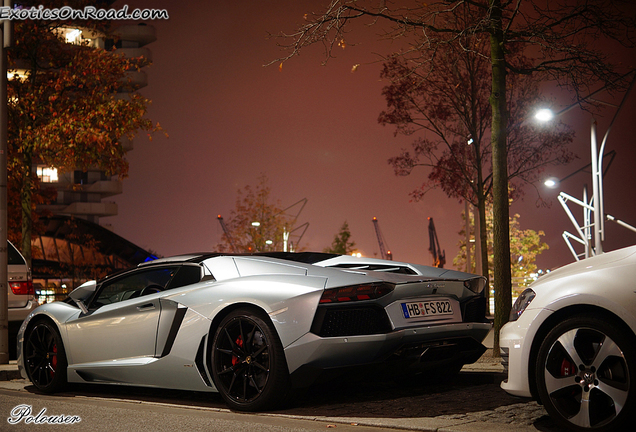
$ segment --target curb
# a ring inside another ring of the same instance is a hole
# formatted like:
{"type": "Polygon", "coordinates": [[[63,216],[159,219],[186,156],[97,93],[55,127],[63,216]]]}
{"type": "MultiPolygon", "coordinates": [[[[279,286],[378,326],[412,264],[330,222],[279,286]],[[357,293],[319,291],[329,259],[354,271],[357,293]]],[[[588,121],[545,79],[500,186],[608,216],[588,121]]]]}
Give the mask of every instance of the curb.
{"type": "Polygon", "coordinates": [[[8,381],[13,380],[22,379],[22,377],[16,366],[16,368],[6,369],[0,370],[0,381],[8,381]]]}

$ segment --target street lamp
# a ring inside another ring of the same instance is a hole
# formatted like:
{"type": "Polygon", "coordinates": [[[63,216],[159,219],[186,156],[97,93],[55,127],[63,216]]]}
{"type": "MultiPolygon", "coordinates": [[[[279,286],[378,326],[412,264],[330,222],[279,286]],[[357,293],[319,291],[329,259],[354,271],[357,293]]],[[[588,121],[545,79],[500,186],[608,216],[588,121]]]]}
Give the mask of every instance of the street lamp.
{"type": "MultiPolygon", "coordinates": [[[[560,192],[557,198],[576,229],[579,236],[577,236],[565,231],[562,235],[574,257],[578,262],[579,256],[575,251],[570,241],[573,240],[585,246],[584,258],[588,258],[593,255],[603,253],[596,251],[592,248],[590,230],[594,225],[591,221],[591,213],[595,210],[593,198],[588,202],[588,194],[587,185],[584,185],[582,201],[569,195],[564,192],[560,192]],[[579,224],[567,205],[567,201],[571,201],[583,208],[583,224],[579,224]]],[[[556,188],[560,183],[578,173],[589,169],[593,165],[590,163],[561,179],[554,177],[550,177],[544,181],[544,185],[551,188],[556,188]]],[[[623,227],[636,232],[636,228],[616,218],[609,214],[602,213],[601,222],[605,219],[612,221],[623,227]]],[[[603,155],[600,160],[609,158],[609,161],[603,170],[599,169],[603,178],[609,169],[616,155],[616,151],[612,150],[603,155]]]]}
{"type": "MultiPolygon", "coordinates": [[[[605,147],[609,133],[636,80],[635,74],[606,132],[599,149],[597,143],[596,120],[592,118],[591,127],[591,163],[584,168],[591,167],[592,175],[592,197],[588,205],[586,189],[584,191],[584,201],[582,202],[562,192],[559,195],[559,200],[579,232],[580,238],[570,235],[569,237],[582,243],[586,246],[585,258],[603,253],[602,242],[605,236],[604,224],[603,183],[603,159],[605,147]],[[583,207],[586,221],[582,230],[565,204],[566,200],[571,200],[583,207]],[[594,248],[589,247],[588,232],[590,226],[593,226],[594,248]],[[593,224],[588,222],[590,212],[593,212],[593,224]]],[[[540,121],[548,121],[581,104],[577,102],[554,114],[548,109],[540,109],[535,116],[540,121]]],[[[574,256],[578,261],[578,257],[571,246],[565,232],[564,237],[574,256]]],[[[605,89],[606,86],[581,99],[585,100],[605,89]]],[[[546,184],[557,185],[553,179],[547,179],[546,184]]],[[[631,71],[619,78],[625,78],[635,71],[631,71]]],[[[582,170],[581,169],[561,180],[561,181],[582,170]]],[[[609,220],[615,220],[609,216],[609,220]]]]}
{"type": "MultiPolygon", "coordinates": [[[[602,153],[598,154],[596,138],[596,123],[593,119],[591,129],[591,163],[561,179],[550,177],[544,181],[544,185],[550,188],[554,188],[571,176],[591,167],[592,175],[592,196],[588,204],[587,191],[587,185],[584,186],[583,201],[579,200],[563,192],[559,193],[558,199],[560,203],[576,229],[578,237],[567,232],[563,232],[563,237],[574,257],[578,261],[580,256],[575,252],[569,240],[575,240],[585,246],[584,258],[603,253],[602,244],[604,237],[604,223],[602,201],[603,190],[602,185],[602,173],[603,157],[602,153]],[[584,222],[581,227],[567,205],[568,200],[582,206],[584,222]],[[594,245],[590,245],[590,226],[593,230],[594,245]],[[593,213],[593,223],[591,223],[590,213],[593,213]]],[[[569,107],[554,115],[550,109],[540,109],[535,116],[537,120],[545,122],[567,111],[569,107]]],[[[608,130],[603,141],[603,148],[607,138],[608,130]]],[[[610,164],[616,152],[613,152],[610,164]]]]}
{"type": "Polygon", "coordinates": [[[536,112],[535,117],[538,121],[542,122],[546,122],[551,120],[554,118],[554,114],[551,109],[545,108],[541,108],[543,109],[540,109],[536,112]]]}
{"type": "Polygon", "coordinates": [[[550,177],[544,181],[544,185],[549,188],[556,188],[560,183],[560,181],[555,177],[550,177]]]}

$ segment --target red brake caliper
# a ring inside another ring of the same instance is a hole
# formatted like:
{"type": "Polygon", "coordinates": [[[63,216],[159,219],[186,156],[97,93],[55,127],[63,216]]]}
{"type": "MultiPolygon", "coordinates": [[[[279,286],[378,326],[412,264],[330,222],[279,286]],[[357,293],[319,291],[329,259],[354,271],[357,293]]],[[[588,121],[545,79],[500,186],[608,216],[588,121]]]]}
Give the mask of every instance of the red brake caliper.
{"type": "MultiPolygon", "coordinates": [[[[238,347],[241,348],[243,347],[243,341],[241,336],[239,335],[235,342],[238,347]]],[[[239,359],[237,356],[233,355],[232,358],[232,365],[235,366],[238,362],[239,364],[239,359]]]]}
{"type": "Polygon", "coordinates": [[[54,354],[51,359],[51,363],[52,369],[50,372],[51,377],[53,377],[55,373],[55,371],[57,367],[57,345],[54,345],[53,348],[53,352],[54,354]]]}
{"type": "Polygon", "coordinates": [[[573,364],[568,360],[564,358],[562,361],[561,370],[561,377],[565,377],[576,374],[576,366],[573,364]]]}

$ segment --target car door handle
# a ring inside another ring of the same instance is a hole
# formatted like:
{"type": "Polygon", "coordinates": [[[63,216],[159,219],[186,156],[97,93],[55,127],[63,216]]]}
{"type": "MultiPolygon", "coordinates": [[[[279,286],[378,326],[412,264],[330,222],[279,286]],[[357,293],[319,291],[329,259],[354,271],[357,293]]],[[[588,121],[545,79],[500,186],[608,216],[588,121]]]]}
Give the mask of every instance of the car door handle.
{"type": "Polygon", "coordinates": [[[137,307],[137,310],[142,311],[146,311],[153,310],[155,309],[155,305],[153,303],[149,303],[149,304],[142,305],[137,307]]]}

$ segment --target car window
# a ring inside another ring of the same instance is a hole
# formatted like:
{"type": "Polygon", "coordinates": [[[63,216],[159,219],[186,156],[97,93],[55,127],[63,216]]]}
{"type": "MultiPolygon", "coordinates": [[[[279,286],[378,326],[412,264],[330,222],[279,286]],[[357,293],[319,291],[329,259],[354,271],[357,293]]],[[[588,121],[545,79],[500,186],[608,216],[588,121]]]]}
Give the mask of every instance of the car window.
{"type": "Polygon", "coordinates": [[[95,308],[125,300],[156,292],[164,289],[170,281],[179,267],[164,267],[140,271],[124,276],[113,281],[107,281],[102,285],[96,298],[92,303],[91,307],[95,308]]]}
{"type": "Polygon", "coordinates": [[[8,264],[11,265],[26,265],[26,263],[23,257],[11,243],[8,243],[8,264]]]}
{"type": "Polygon", "coordinates": [[[189,285],[199,282],[201,278],[202,271],[200,266],[196,265],[183,265],[177,272],[173,279],[171,280],[169,286],[165,289],[171,289],[189,285]]]}

